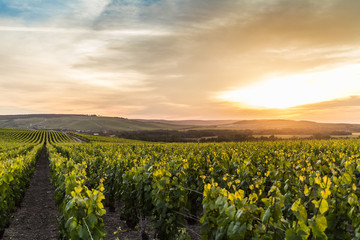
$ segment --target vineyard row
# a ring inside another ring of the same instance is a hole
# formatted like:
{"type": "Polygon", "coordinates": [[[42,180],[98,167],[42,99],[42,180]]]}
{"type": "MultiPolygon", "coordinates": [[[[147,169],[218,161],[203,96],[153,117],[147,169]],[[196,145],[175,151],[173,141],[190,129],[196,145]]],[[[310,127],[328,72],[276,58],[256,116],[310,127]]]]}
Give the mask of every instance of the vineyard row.
{"type": "MultiPolygon", "coordinates": [[[[48,148],[52,173],[52,181],[56,188],[55,194],[62,216],[60,223],[63,239],[103,239],[105,235],[102,217],[105,213],[103,202],[110,207],[119,199],[122,203],[122,216],[130,227],[139,226],[139,222],[144,219],[150,219],[157,239],[188,239],[187,225],[196,222],[201,224],[201,239],[360,239],[359,190],[360,171],[359,156],[360,140],[330,140],[328,141],[298,141],[243,143],[197,144],[115,144],[103,143],[81,144],[58,144],[48,148]]],[[[146,232],[147,226],[143,226],[142,232],[146,232]]]]}

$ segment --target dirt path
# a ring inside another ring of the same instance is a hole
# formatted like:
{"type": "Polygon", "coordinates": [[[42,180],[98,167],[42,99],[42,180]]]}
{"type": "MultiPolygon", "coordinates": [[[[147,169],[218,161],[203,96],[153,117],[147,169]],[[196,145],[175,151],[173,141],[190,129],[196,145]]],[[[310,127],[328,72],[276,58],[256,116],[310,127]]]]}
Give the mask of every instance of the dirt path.
{"type": "Polygon", "coordinates": [[[70,134],[66,133],[67,136],[76,142],[80,143],[84,142],[83,141],[76,137],[70,134]]]}
{"type": "Polygon", "coordinates": [[[30,240],[28,239],[37,240],[48,240],[57,239],[58,226],[57,217],[58,211],[56,205],[55,206],[54,190],[50,182],[50,177],[49,162],[46,155],[45,147],[37,163],[35,171],[20,208],[14,213],[11,222],[10,227],[6,229],[3,238],[7,240],[30,240]]]}

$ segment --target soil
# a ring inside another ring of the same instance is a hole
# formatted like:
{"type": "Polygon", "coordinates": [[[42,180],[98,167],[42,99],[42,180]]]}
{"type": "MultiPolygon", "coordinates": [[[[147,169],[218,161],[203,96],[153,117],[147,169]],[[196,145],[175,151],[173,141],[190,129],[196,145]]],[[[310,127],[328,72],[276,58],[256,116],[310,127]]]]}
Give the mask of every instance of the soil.
{"type": "Polygon", "coordinates": [[[37,160],[36,168],[29,187],[19,209],[13,214],[10,227],[6,229],[2,239],[10,240],[27,240],[31,239],[42,240],[48,240],[57,239],[58,225],[57,219],[58,211],[56,205],[55,206],[54,190],[50,182],[50,177],[49,162],[46,153],[46,149],[44,148],[38,161],[37,160]]]}
{"type": "Polygon", "coordinates": [[[137,230],[131,229],[126,225],[125,221],[120,220],[121,210],[120,212],[120,207],[121,207],[120,203],[116,202],[115,207],[115,211],[111,212],[109,208],[106,208],[106,214],[102,217],[107,231],[107,235],[106,240],[114,240],[118,238],[118,239],[123,240],[140,240],[142,239],[141,234],[141,232],[137,230]]]}
{"type": "MultiPolygon", "coordinates": [[[[135,240],[154,239],[154,230],[151,226],[151,222],[149,218],[140,221],[139,226],[134,229],[128,227],[125,221],[121,220],[121,213],[120,209],[122,205],[121,202],[116,202],[115,207],[115,211],[110,212],[109,208],[106,208],[106,213],[103,217],[104,222],[107,232],[107,236],[106,240],[117,240],[115,239],[124,240],[135,240]]],[[[201,223],[197,222],[193,225],[185,224],[186,230],[192,240],[200,240],[201,238],[200,224],[201,223]]]]}

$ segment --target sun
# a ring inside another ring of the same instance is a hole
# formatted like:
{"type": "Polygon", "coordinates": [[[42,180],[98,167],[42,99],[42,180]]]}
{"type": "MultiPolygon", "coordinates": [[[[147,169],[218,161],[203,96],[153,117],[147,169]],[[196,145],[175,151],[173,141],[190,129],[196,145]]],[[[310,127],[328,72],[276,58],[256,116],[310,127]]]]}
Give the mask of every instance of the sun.
{"type": "Polygon", "coordinates": [[[320,102],[356,95],[360,94],[360,70],[359,65],[348,65],[343,67],[325,71],[302,74],[291,75],[278,78],[274,78],[252,84],[236,90],[221,92],[217,97],[222,100],[238,103],[253,108],[283,109],[320,102]]]}

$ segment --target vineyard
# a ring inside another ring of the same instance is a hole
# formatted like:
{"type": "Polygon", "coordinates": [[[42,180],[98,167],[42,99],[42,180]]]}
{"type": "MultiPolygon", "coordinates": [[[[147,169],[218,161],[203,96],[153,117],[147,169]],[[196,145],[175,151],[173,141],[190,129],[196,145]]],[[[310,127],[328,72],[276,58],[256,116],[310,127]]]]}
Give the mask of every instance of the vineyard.
{"type": "Polygon", "coordinates": [[[32,130],[25,130],[5,129],[0,129],[0,141],[13,142],[21,143],[25,143],[40,144],[48,142],[46,143],[52,144],[64,142],[71,142],[72,140],[67,134],[55,131],[50,131],[40,130],[36,131],[32,130]]]}
{"type": "Polygon", "coordinates": [[[111,138],[77,135],[79,139],[88,140],[81,143],[74,142],[64,133],[44,131],[4,130],[0,132],[1,139],[7,139],[0,142],[0,194],[2,204],[0,208],[0,229],[8,225],[9,217],[21,200],[33,171],[38,154],[45,145],[51,171],[51,182],[55,189],[54,195],[59,211],[59,239],[105,239],[113,233],[107,233],[103,218],[111,211],[121,211],[121,217],[118,221],[125,221],[128,227],[142,233],[142,239],[154,238],[159,239],[287,239],[360,239],[360,206],[359,202],[360,172],[359,140],[285,141],[262,142],[188,144],[168,144],[137,142],[111,138]]]}
{"type": "Polygon", "coordinates": [[[43,148],[45,142],[52,143],[68,142],[72,141],[66,134],[58,132],[46,131],[14,130],[15,129],[0,129],[0,203],[0,233],[3,233],[5,227],[9,225],[10,216],[16,209],[19,206],[22,199],[29,184],[30,179],[34,171],[36,162],[43,148]]]}

